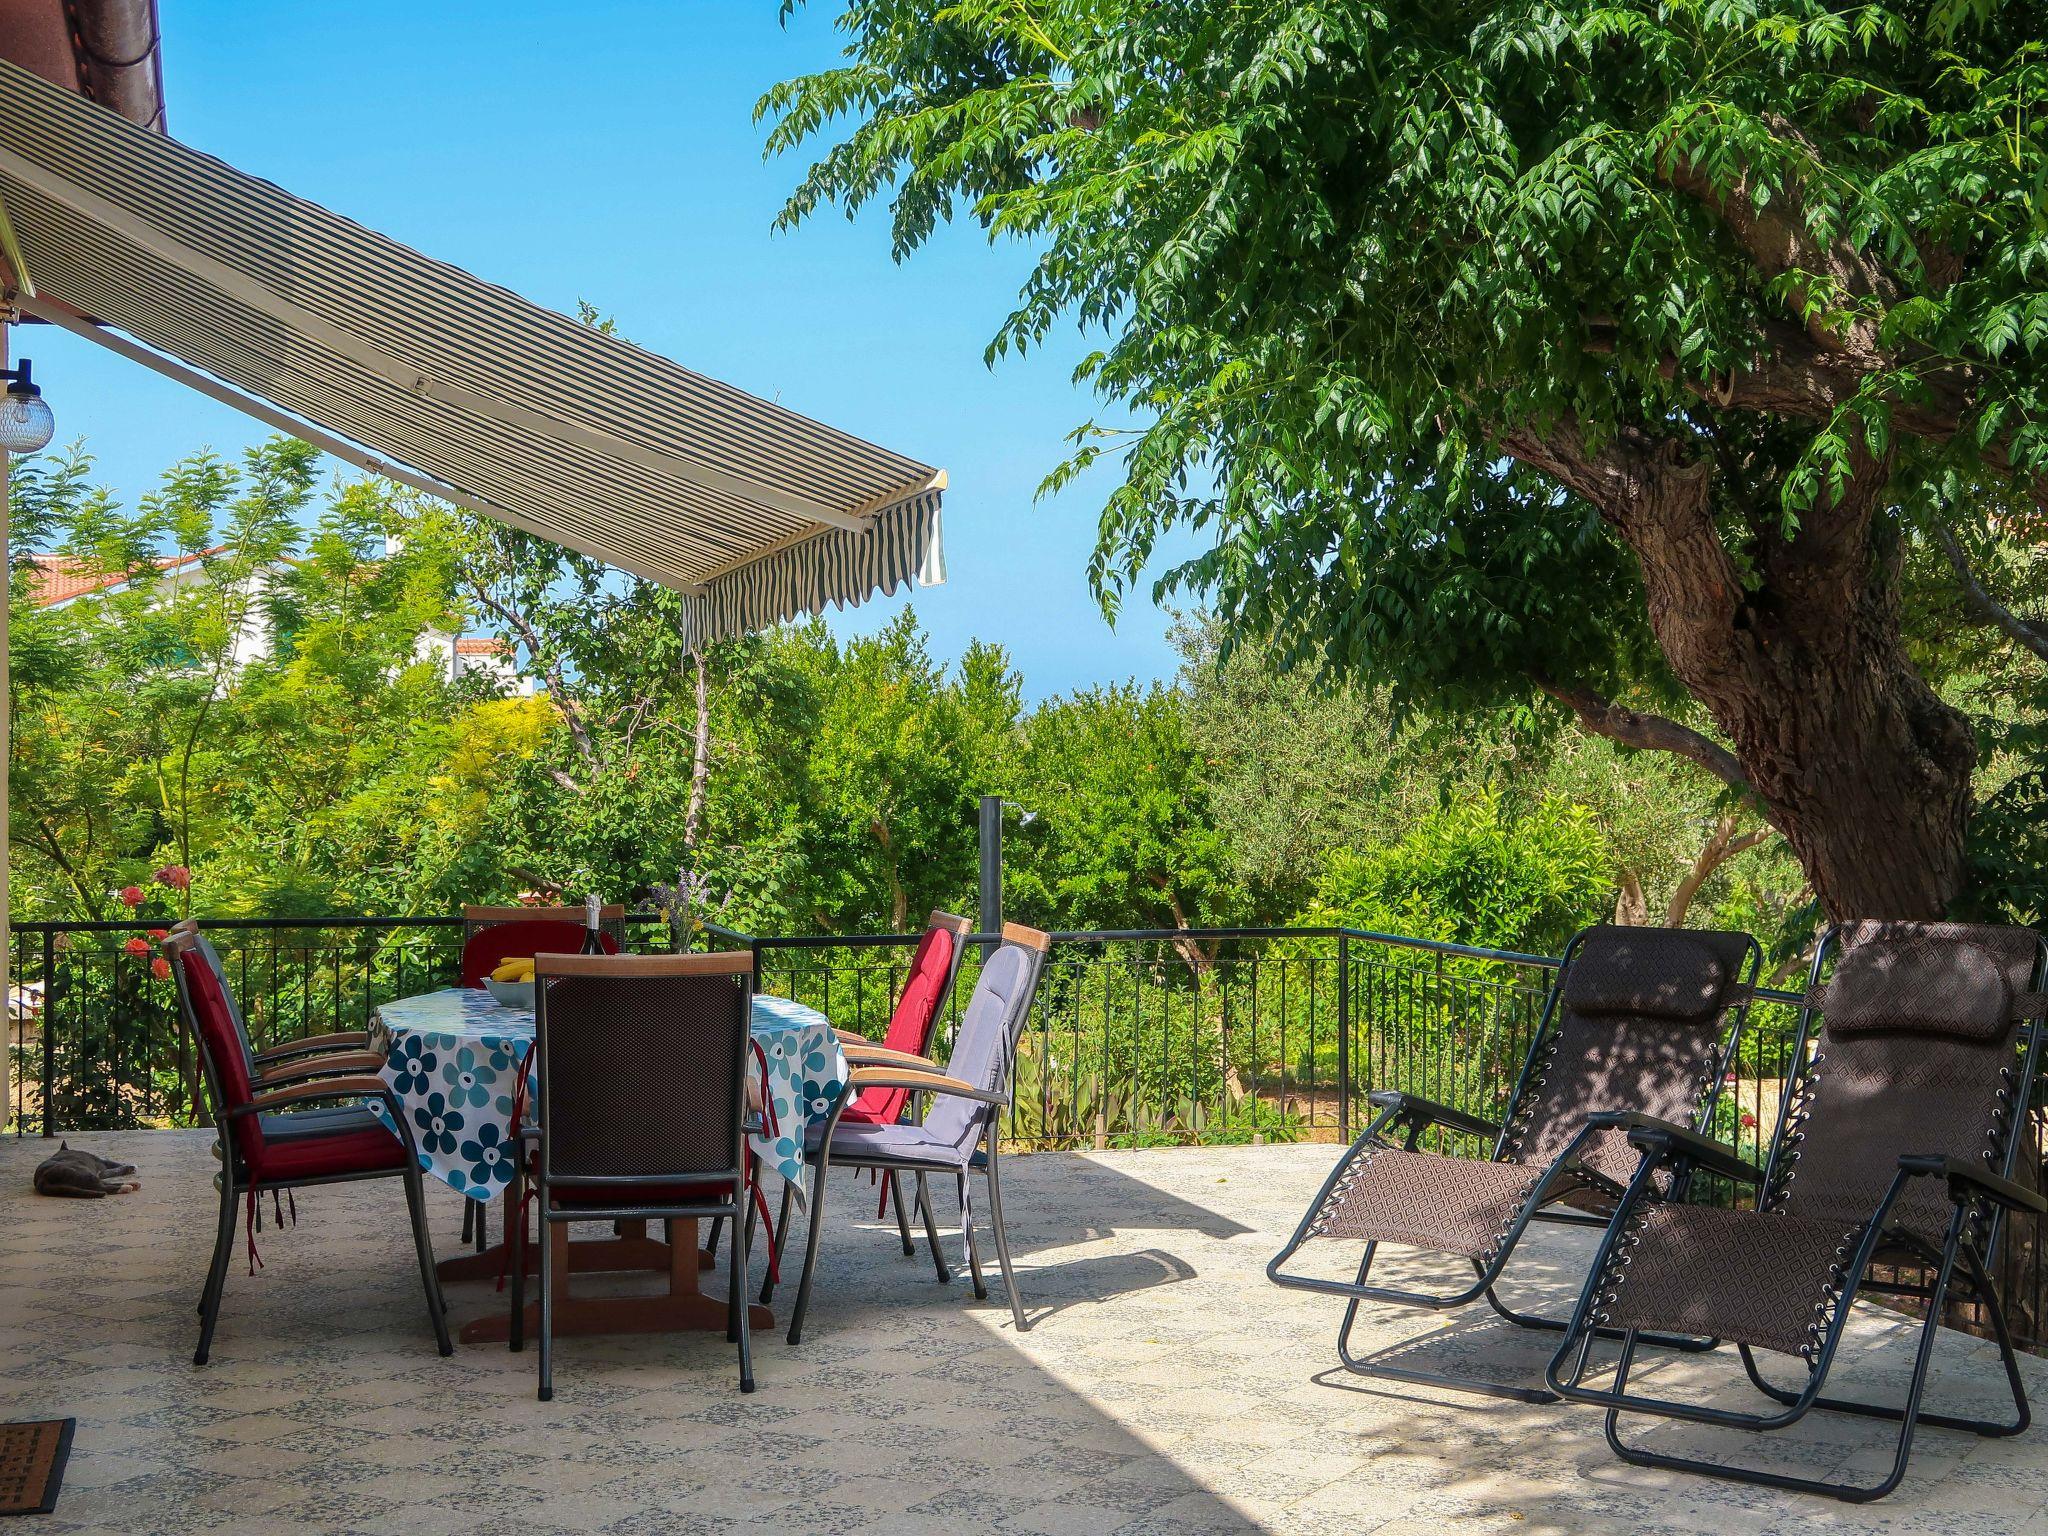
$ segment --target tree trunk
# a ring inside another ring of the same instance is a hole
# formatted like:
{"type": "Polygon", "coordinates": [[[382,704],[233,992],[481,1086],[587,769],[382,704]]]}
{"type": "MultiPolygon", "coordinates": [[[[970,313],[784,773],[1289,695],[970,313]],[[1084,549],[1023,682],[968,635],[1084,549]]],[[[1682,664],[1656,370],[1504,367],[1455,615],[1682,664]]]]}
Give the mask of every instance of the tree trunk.
{"type": "Polygon", "coordinates": [[[1673,928],[1683,927],[1692,903],[1708,879],[1729,860],[1766,840],[1772,833],[1770,827],[1762,827],[1741,836],[1736,836],[1737,818],[1733,813],[1725,813],[1717,818],[1714,829],[1674,891],[1666,907],[1663,925],[1673,928]]]}
{"type": "Polygon", "coordinates": [[[1505,434],[1502,446],[1521,460],[1552,475],[1597,507],[1636,556],[1644,583],[1649,623],[1676,675],[1728,739],[1728,751],[1675,723],[1633,714],[1546,680],[1589,727],[1630,743],[1681,751],[1749,792],[1793,848],[1829,917],[1936,918],[1960,889],[1976,747],[1966,720],[1934,695],[1906,654],[1900,631],[1898,554],[1876,550],[1871,530],[1889,484],[1889,458],[1852,450],[1849,474],[1806,509],[1792,535],[1781,534],[1775,484],[1740,518],[1751,529],[1742,568],[1724,543],[1723,524],[1737,521],[1715,493],[1715,467],[1688,444],[1625,430],[1595,449],[1568,422],[1542,431],[1505,434]]]}
{"type": "Polygon", "coordinates": [[[1724,730],[1755,791],[1787,839],[1830,917],[1937,918],[1960,890],[1976,748],[1966,720],[1934,695],[1904,653],[1898,626],[1896,571],[1878,570],[1840,603],[1823,605],[1766,589],[1745,602],[1726,670],[1679,673],[1724,730]]]}
{"type": "Polygon", "coordinates": [[[1639,878],[1633,870],[1622,870],[1613,918],[1616,926],[1642,926],[1648,923],[1648,902],[1639,878]]]}
{"type": "Polygon", "coordinates": [[[685,852],[694,874],[694,856],[699,839],[708,786],[710,731],[707,668],[701,650],[692,650],[689,654],[694,663],[694,722],[691,776],[685,816],[684,841],[685,852]]]}

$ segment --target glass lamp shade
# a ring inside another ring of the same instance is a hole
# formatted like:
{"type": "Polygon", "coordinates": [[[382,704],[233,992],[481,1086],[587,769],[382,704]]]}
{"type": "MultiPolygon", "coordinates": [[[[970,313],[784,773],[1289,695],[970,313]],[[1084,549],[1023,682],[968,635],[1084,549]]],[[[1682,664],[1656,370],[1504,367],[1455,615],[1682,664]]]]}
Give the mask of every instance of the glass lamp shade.
{"type": "Polygon", "coordinates": [[[54,434],[54,415],[47,403],[38,395],[9,392],[0,398],[0,450],[16,454],[34,453],[46,446],[54,434]]]}

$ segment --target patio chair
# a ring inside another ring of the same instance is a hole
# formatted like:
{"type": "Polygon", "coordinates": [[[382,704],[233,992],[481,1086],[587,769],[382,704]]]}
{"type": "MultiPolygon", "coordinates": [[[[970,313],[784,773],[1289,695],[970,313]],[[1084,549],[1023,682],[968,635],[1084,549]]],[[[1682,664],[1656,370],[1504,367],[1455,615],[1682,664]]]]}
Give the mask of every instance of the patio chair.
{"type": "Polygon", "coordinates": [[[2048,938],[2028,930],[1944,923],[1852,922],[1834,929],[1818,950],[1767,1167],[1760,1171],[1688,1129],[1644,1116],[1607,1117],[1646,1155],[1614,1217],[1548,1377],[1566,1398],[1607,1407],[1607,1442],[1625,1461],[1863,1502],[1889,1494],[1903,1477],[1918,1422],[1995,1437],[2021,1433],[2031,1418],[2009,1331],[1989,1274],[2006,1212],[2048,1210],[2042,1195],[2013,1181],[2047,1013],[2048,938]],[[1652,1451],[1621,1441],[1618,1421],[1625,1410],[1756,1432],[1787,1427],[1815,1407],[1895,1421],[1899,1428],[1889,1475],[1861,1486],[1652,1451]],[[1781,1408],[1756,1414],[1654,1397],[1629,1383],[1637,1343],[1650,1329],[1710,1331],[1737,1342],[1748,1379],[1781,1408]],[[2010,1422],[1924,1412],[1921,1399],[1946,1300],[1959,1280],[1989,1319],[2015,1409],[2010,1422]],[[1902,1404],[1822,1396],[1854,1301],[1869,1294],[1914,1297],[1925,1314],[1902,1404]],[[1698,1168],[1756,1189],[1754,1209],[1726,1209],[1685,1202],[1686,1172],[1698,1168]],[[1596,1335],[1621,1337],[1611,1387],[1586,1386],[1596,1335]],[[1756,1352],[1788,1355],[1805,1368],[1795,1388],[1768,1379],[1756,1352]]]}
{"type": "MultiPolygon", "coordinates": [[[[1641,1163],[1624,1130],[1590,1127],[1587,1117],[1599,1110],[1634,1109],[1705,1130],[1736,1047],[1761,955],[1755,940],[1742,933],[1596,925],[1576,936],[1567,947],[1501,1124],[1398,1090],[1370,1094],[1379,1114],[1338,1162],[1290,1240],[1267,1266],[1268,1277],[1279,1285],[1348,1298],[1336,1345],[1341,1363],[1359,1374],[1530,1402],[1556,1401],[1551,1391],[1458,1377],[1354,1355],[1349,1342],[1363,1300],[1439,1310],[1457,1309],[1483,1296],[1498,1315],[1522,1327],[1559,1331],[1566,1321],[1518,1311],[1501,1301],[1495,1286],[1532,1220],[1601,1226],[1641,1163]],[[1382,1242],[1453,1254],[1471,1264],[1477,1278],[1464,1288],[1436,1292],[1367,1283],[1382,1242]],[[1363,1257],[1351,1282],[1283,1272],[1283,1267],[1313,1238],[1364,1240],[1363,1257]],[[1491,1140],[1491,1154],[1482,1160],[1418,1149],[1422,1136],[1432,1128],[1491,1140]]],[[[1685,1351],[1711,1348],[1713,1339],[1670,1333],[1655,1341],[1685,1351]]]]}
{"type": "MultiPolygon", "coordinates": [[[[458,986],[483,991],[485,979],[506,958],[534,956],[546,952],[580,952],[586,913],[584,907],[494,906],[466,905],[462,909],[464,941],[459,965],[458,986]]],[[[487,1244],[488,1206],[475,1200],[463,1201],[461,1240],[483,1253],[487,1244]]],[[[614,903],[600,909],[600,942],[608,954],[619,954],[623,945],[625,908],[614,903]]]]}
{"type": "MultiPolygon", "coordinates": [[[[310,1077],[359,1074],[376,1071],[383,1061],[366,1031],[333,1032],[282,1043],[257,1051],[222,958],[195,918],[172,923],[169,934],[186,935],[215,976],[253,1085],[271,1089],[310,1077]]],[[[264,1134],[272,1140],[366,1130],[381,1124],[367,1106],[361,1102],[303,1107],[264,1116],[264,1134]]],[[[297,1219],[295,1194],[273,1192],[275,1218],[281,1228],[285,1217],[284,1202],[289,1200],[292,1223],[297,1219]]],[[[252,1229],[260,1232],[263,1218],[259,1206],[251,1214],[252,1229]]],[[[224,1144],[217,1139],[213,1149],[216,1157],[224,1156],[224,1144]]]]}
{"type": "MultiPolygon", "coordinates": [[[[974,1226],[968,1175],[985,1175],[999,1262],[1017,1329],[1028,1330],[1013,1272],[1002,1207],[999,1161],[1000,1112],[1011,1104],[1015,1055],[1051,942],[1048,934],[1016,924],[1004,925],[1001,944],[984,962],[974,991],[962,1015],[945,1071],[923,1058],[876,1052],[872,1064],[855,1065],[830,1116],[807,1130],[806,1155],[816,1170],[811,1192],[806,1254],[787,1340],[798,1344],[813,1287],[831,1167],[838,1165],[911,1175],[940,1281],[952,1279],[940,1247],[928,1186],[929,1175],[953,1177],[961,1204],[963,1230],[976,1298],[987,1298],[974,1226]],[[844,1111],[857,1092],[870,1088],[902,1088],[930,1098],[930,1108],[917,1123],[844,1123],[844,1111]]],[[[777,1235],[778,1250],[789,1234],[787,1221],[777,1235]]]]}
{"type": "MultiPolygon", "coordinates": [[[[926,1057],[946,1000],[951,996],[972,927],[966,918],[935,909],[909,961],[904,986],[890,1017],[880,1048],[903,1055],[926,1057]]],[[[902,1119],[912,1097],[909,1089],[872,1087],[863,1089],[847,1106],[843,1118],[857,1123],[893,1124],[902,1119]]],[[[915,1252],[903,1199],[892,1171],[879,1174],[878,1220],[893,1201],[903,1252],[907,1257],[915,1252]]],[[[837,1029],[837,1035],[853,1064],[878,1044],[855,1030],[837,1029]]],[[[792,1192],[785,1186],[776,1225],[768,1234],[771,1245],[790,1215],[792,1192]]],[[[722,1223],[714,1224],[705,1250],[716,1253],[722,1223]]]]}
{"type": "Polygon", "coordinates": [[[383,1079],[369,1074],[315,1078],[267,1088],[250,1076],[224,991],[191,933],[168,937],[163,948],[171,961],[181,1010],[199,1046],[202,1068],[221,1140],[220,1203],[214,1249],[200,1310],[201,1328],[194,1364],[206,1364],[219,1316],[228,1264],[234,1249],[237,1199],[246,1200],[250,1221],[249,1250],[252,1272],[257,1262],[253,1230],[257,1198],[264,1192],[395,1176],[403,1182],[422,1282],[440,1354],[453,1353],[429,1238],[418,1158],[401,1106],[383,1079]],[[382,1097],[400,1128],[396,1133],[382,1124],[283,1137],[276,1134],[281,1112],[306,1104],[382,1097]]]}
{"type": "MultiPolygon", "coordinates": [[[[557,1229],[574,1222],[667,1221],[671,1244],[685,1240],[675,1224],[702,1218],[733,1217],[737,1236],[729,1262],[727,1336],[738,1347],[741,1391],[753,1392],[748,1310],[744,1302],[749,1254],[738,1218],[748,1198],[746,1081],[752,1064],[750,1025],[754,959],[744,953],[607,957],[543,953],[536,974],[539,1123],[518,1133],[535,1155],[522,1161],[521,1182],[531,1181],[541,1230],[538,1396],[551,1401],[554,1312],[557,1296],[557,1229]]],[[[524,1254],[512,1261],[512,1348],[523,1347],[524,1254]]],[[[698,1253],[692,1236],[684,1262],[694,1289],[698,1253]]],[[[515,1184],[513,1206],[522,1213],[517,1241],[523,1237],[523,1188],[515,1184]]]]}
{"type": "MultiPolygon", "coordinates": [[[[188,935],[192,946],[216,977],[237,1041],[253,1082],[281,1083],[318,1072],[341,1073],[377,1069],[384,1057],[376,1053],[369,1032],[360,1030],[324,1033],[256,1049],[222,958],[196,919],[187,918],[170,925],[171,936],[188,935]],[[321,1058],[316,1067],[310,1059],[321,1058]]],[[[331,1112],[307,1111],[297,1118],[331,1112]]]]}
{"type": "MultiPolygon", "coordinates": [[[[579,952],[586,913],[582,907],[501,907],[465,905],[462,910],[464,936],[458,986],[482,990],[485,978],[504,959],[550,952],[579,952]],[[574,931],[564,934],[565,924],[574,931]]],[[[600,941],[608,954],[618,954],[623,947],[625,908],[615,903],[600,910],[600,941]]]]}

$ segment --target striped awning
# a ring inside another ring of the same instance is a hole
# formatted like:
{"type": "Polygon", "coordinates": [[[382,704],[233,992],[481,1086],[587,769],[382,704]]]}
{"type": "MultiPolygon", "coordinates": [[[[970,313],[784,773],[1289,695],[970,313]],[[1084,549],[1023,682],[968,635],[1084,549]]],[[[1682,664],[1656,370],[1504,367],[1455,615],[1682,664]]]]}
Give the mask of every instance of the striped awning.
{"type": "Polygon", "coordinates": [[[681,367],[432,259],[0,61],[0,261],[20,309],[87,335],[369,468],[690,595],[695,644],[943,576],[939,513],[943,473],[681,367]]]}

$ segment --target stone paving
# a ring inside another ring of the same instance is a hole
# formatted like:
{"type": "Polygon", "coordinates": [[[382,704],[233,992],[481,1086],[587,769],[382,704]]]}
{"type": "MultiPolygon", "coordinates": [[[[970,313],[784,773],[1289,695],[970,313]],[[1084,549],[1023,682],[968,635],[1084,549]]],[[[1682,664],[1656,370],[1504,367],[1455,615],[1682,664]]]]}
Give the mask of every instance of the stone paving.
{"type": "MultiPolygon", "coordinates": [[[[72,1532],[437,1536],[652,1536],[705,1531],[1119,1533],[1261,1531],[1330,1533],[1769,1532],[2048,1531],[2048,1429],[1993,1442],[1924,1429],[1906,1485],[1887,1502],[1860,1507],[1636,1470],[1611,1458],[1592,1410],[1530,1406],[1364,1380],[1332,1367],[1339,1302],[1269,1286],[1261,1270],[1314,1192],[1336,1149],[1313,1146],[1038,1155],[1013,1159],[1005,1183],[1031,1332],[1015,1333],[997,1281],[986,1303],[901,1252],[863,1184],[839,1180],[805,1343],[758,1335],[756,1395],[739,1395],[732,1349],[718,1335],[562,1341],[554,1403],[535,1401],[532,1357],[479,1346],[440,1360],[428,1333],[396,1184],[344,1186],[302,1194],[298,1226],[264,1232],[257,1276],[235,1264],[211,1366],[189,1363],[214,1206],[208,1133],[141,1133],[83,1139],[142,1166],[141,1192],[99,1203],[36,1199],[28,1178],[47,1143],[0,1145],[0,1418],[78,1417],[77,1445],[57,1512],[18,1523],[19,1536],[72,1532]]],[[[1361,1325],[1360,1343],[1436,1368],[1535,1379],[1545,1343],[1474,1313],[1455,1320],[1378,1308],[1361,1325]]],[[[1818,1415],[1767,1445],[1778,1465],[1834,1473],[1877,1467],[1884,1427],[1818,1415]]],[[[1561,1308],[1585,1253],[1582,1233],[1548,1229],[1511,1277],[1516,1299],[1561,1308]]],[[[1899,1320],[1874,1311],[1854,1325],[1853,1380],[1876,1392],[1898,1387],[1910,1342],[1899,1320]]],[[[1977,1341],[1951,1335],[1936,1358],[1935,1402],[1990,1405],[1996,1362],[1977,1341]]],[[[1734,1362],[1716,1357],[1658,1365],[1662,1379],[1724,1380],[1734,1362]]],[[[457,1324],[503,1304],[487,1285],[449,1288],[457,1324]]],[[[430,1185],[441,1253],[457,1250],[458,1200],[430,1185]]],[[[1649,1433],[1671,1449],[1730,1443],[1677,1425],[1649,1433]]],[[[2032,1391],[2048,1397],[2048,1361],[2028,1361],[2032,1391]]],[[[1753,1404],[1753,1392],[1731,1382],[1725,1401],[1753,1404]]]]}

